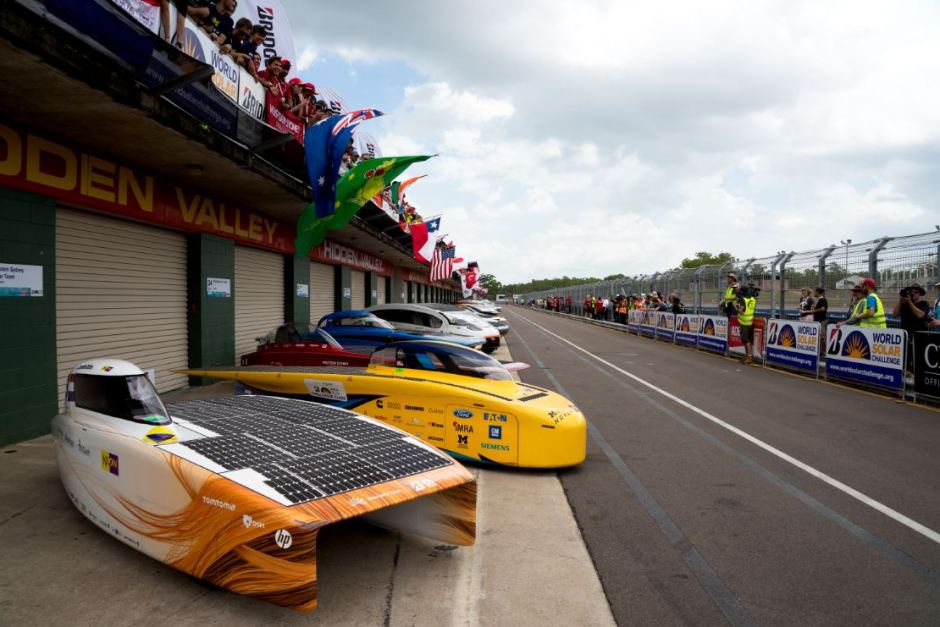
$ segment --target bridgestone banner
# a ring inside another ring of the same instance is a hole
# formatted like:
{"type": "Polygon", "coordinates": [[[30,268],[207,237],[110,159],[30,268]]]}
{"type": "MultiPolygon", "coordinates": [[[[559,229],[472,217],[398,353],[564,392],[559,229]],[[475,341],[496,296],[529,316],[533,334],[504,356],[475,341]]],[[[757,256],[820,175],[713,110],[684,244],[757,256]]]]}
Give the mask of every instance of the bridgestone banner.
{"type": "Polygon", "coordinates": [[[255,25],[264,25],[268,31],[268,35],[259,49],[263,59],[262,63],[275,54],[289,60],[293,65],[291,72],[295,76],[299,74],[297,66],[299,60],[295,52],[294,43],[289,20],[287,14],[279,0],[240,0],[233,16],[235,20],[245,16],[255,25]]]}
{"type": "Polygon", "coordinates": [[[914,335],[914,387],[917,394],[940,397],[940,333],[919,332],[914,335]]]}
{"type": "Polygon", "coordinates": [[[700,322],[700,316],[696,315],[680,314],[676,316],[675,331],[675,344],[693,347],[697,347],[700,322]]]}
{"type": "Polygon", "coordinates": [[[726,353],[728,349],[728,328],[729,330],[728,318],[723,316],[713,316],[701,315],[699,319],[698,348],[721,353],[726,353]]]}
{"type": "Polygon", "coordinates": [[[895,329],[884,329],[849,326],[837,327],[833,325],[828,330],[826,348],[826,378],[836,378],[900,390],[904,385],[906,331],[895,329]]]}
{"type": "Polygon", "coordinates": [[[805,371],[815,374],[817,373],[821,328],[820,323],[795,321],[776,319],[770,319],[767,324],[767,340],[764,354],[764,358],[767,364],[805,371]]]}

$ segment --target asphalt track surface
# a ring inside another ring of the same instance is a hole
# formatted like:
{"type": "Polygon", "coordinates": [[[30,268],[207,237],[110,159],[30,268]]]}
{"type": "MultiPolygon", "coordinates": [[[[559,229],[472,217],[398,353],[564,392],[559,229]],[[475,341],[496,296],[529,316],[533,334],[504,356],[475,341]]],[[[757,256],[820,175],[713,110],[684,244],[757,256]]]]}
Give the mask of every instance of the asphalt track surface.
{"type": "Polygon", "coordinates": [[[527,382],[562,392],[576,403],[590,421],[587,462],[561,474],[562,483],[618,624],[719,624],[752,625],[879,624],[940,624],[940,413],[850,389],[758,367],[530,309],[504,307],[513,328],[508,337],[514,358],[533,366],[520,374],[527,382]]]}

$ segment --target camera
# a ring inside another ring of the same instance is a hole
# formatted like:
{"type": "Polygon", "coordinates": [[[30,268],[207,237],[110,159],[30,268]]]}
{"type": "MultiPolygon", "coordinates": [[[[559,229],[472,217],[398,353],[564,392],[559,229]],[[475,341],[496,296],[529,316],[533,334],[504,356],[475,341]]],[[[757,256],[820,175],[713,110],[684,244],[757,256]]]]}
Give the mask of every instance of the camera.
{"type": "Polygon", "coordinates": [[[910,298],[911,293],[911,289],[909,288],[904,288],[900,290],[899,295],[902,298],[910,298]]]}

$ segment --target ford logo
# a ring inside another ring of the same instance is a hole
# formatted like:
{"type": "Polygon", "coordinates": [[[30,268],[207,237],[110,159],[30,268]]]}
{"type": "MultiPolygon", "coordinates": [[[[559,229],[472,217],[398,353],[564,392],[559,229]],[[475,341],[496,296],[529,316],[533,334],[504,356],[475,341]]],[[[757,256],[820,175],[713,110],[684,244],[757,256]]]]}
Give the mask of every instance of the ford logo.
{"type": "Polygon", "coordinates": [[[453,415],[458,418],[464,419],[468,419],[473,417],[473,413],[469,410],[463,409],[458,409],[453,411],[453,415]]]}

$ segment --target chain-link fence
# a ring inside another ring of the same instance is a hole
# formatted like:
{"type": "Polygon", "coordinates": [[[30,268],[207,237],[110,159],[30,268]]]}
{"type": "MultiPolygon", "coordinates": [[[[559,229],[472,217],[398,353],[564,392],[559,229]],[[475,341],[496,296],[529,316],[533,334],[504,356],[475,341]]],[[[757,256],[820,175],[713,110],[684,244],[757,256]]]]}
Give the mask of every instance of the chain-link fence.
{"type": "Polygon", "coordinates": [[[573,313],[582,313],[582,303],[587,296],[612,298],[618,295],[638,295],[656,291],[665,296],[676,293],[691,312],[708,313],[717,311],[727,285],[727,273],[734,272],[740,281],[760,288],[757,308],[767,316],[796,317],[802,288],[824,287],[831,316],[837,318],[846,311],[850,302],[852,288],[866,278],[875,277],[886,310],[890,312],[898,300],[898,290],[917,282],[931,294],[934,283],[940,282],[940,229],[934,232],[896,237],[887,237],[860,243],[847,239],[823,249],[800,252],[781,251],[774,255],[759,258],[739,259],[720,265],[706,265],[695,268],[678,268],[658,273],[523,294],[526,303],[556,296],[566,303],[569,297],[573,313]]]}

